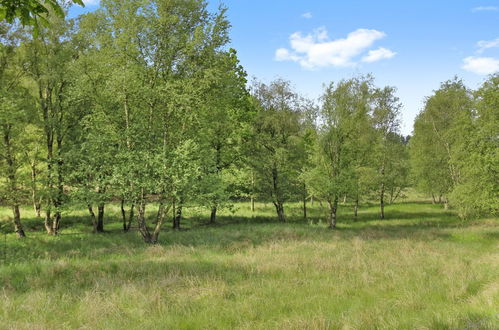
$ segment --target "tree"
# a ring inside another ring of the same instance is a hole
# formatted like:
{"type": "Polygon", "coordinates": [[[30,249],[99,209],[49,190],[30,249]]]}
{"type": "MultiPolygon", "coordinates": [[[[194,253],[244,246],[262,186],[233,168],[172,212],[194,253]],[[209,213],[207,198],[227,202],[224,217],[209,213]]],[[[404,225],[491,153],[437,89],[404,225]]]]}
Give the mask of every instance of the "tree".
{"type": "Polygon", "coordinates": [[[314,144],[317,138],[317,129],[316,124],[318,109],[316,105],[311,101],[303,98],[304,99],[300,99],[300,108],[301,112],[300,119],[300,131],[299,136],[295,138],[297,147],[291,161],[296,162],[298,170],[297,187],[298,195],[301,199],[302,203],[303,215],[304,220],[307,220],[307,200],[309,196],[309,190],[307,184],[307,173],[312,168],[313,164],[311,158],[314,148],[314,144]]]}
{"type": "MultiPolygon", "coordinates": [[[[179,227],[183,207],[195,182],[200,178],[197,174],[200,155],[196,134],[202,120],[202,108],[206,105],[203,101],[208,85],[210,70],[216,77],[217,59],[222,56],[222,48],[228,41],[228,24],[223,7],[213,14],[208,11],[206,2],[198,0],[186,1],[179,0],[171,1],[125,1],[110,0],[102,2],[101,8],[94,13],[85,15],[80,24],[93,42],[88,46],[101,58],[98,71],[92,71],[94,77],[99,77],[99,72],[104,72],[105,88],[110,94],[104,94],[99,102],[108,124],[117,134],[115,159],[112,172],[112,189],[122,196],[122,204],[130,203],[130,216],[136,208],[138,229],[146,242],[156,243],[162,226],[169,208],[175,208],[174,226],[179,227]],[[150,229],[145,216],[146,206],[153,196],[159,200],[159,206],[154,229],[150,229]]],[[[129,228],[125,218],[124,206],[122,210],[125,231],[129,228]]]]}
{"type": "Polygon", "coordinates": [[[32,105],[25,89],[22,85],[22,75],[18,67],[19,57],[19,50],[17,46],[22,36],[22,32],[14,26],[10,26],[0,23],[0,133],[1,137],[0,144],[0,170],[1,178],[6,180],[0,180],[0,188],[1,196],[7,203],[12,208],[14,229],[18,237],[25,237],[25,233],[21,222],[20,207],[23,195],[21,187],[19,183],[19,170],[22,164],[21,161],[22,150],[21,139],[23,128],[27,121],[32,105]]]}
{"type": "Polygon", "coordinates": [[[212,68],[208,69],[203,80],[206,85],[204,101],[200,114],[200,128],[198,132],[198,138],[201,145],[203,172],[200,185],[199,200],[203,205],[207,205],[211,210],[210,223],[215,223],[217,211],[220,207],[228,205],[230,196],[228,174],[231,166],[236,162],[240,155],[240,136],[242,127],[245,123],[246,117],[244,113],[249,108],[246,87],[246,74],[239,64],[235,50],[231,49],[227,52],[218,53],[214,55],[212,68]]]}
{"type": "Polygon", "coordinates": [[[0,130],[2,137],[0,145],[0,172],[7,180],[0,185],[3,199],[11,206],[13,213],[13,221],[16,234],[20,237],[25,237],[25,233],[21,222],[20,207],[22,200],[22,192],[18,182],[19,180],[19,169],[20,165],[19,158],[19,151],[21,148],[19,145],[19,136],[22,129],[21,123],[24,121],[21,102],[17,101],[23,99],[23,96],[19,90],[16,94],[11,88],[8,96],[0,92],[0,130]]]}
{"type": "Polygon", "coordinates": [[[43,129],[45,137],[46,167],[46,181],[44,185],[45,205],[45,227],[48,233],[55,235],[59,232],[62,210],[66,197],[64,189],[65,180],[64,159],[67,150],[66,144],[76,132],[82,116],[82,109],[78,99],[70,98],[71,91],[74,86],[74,78],[71,74],[71,67],[77,59],[77,48],[72,37],[71,23],[57,16],[50,16],[51,29],[41,28],[37,37],[29,38],[22,44],[24,55],[24,72],[29,80],[27,83],[37,103],[41,120],[39,124],[43,129]]]}
{"type": "Polygon", "coordinates": [[[32,104],[29,118],[22,122],[23,126],[23,131],[20,135],[20,144],[25,148],[20,156],[21,166],[21,174],[29,178],[23,181],[29,182],[29,186],[31,198],[31,202],[34,210],[37,217],[41,217],[43,194],[42,183],[46,180],[43,168],[44,164],[44,146],[43,141],[44,137],[43,130],[38,124],[39,119],[36,113],[33,105],[32,104]]]}
{"type": "Polygon", "coordinates": [[[472,104],[471,92],[464,86],[462,81],[456,78],[441,84],[440,88],[431,97],[427,98],[424,110],[417,117],[414,124],[414,134],[410,141],[411,160],[413,175],[417,186],[424,191],[443,199],[446,208],[448,204],[448,196],[460,179],[460,171],[453,160],[455,148],[460,145],[465,136],[463,134],[470,123],[472,104]]]}
{"type": "Polygon", "coordinates": [[[322,97],[322,105],[319,115],[320,124],[316,148],[313,158],[314,167],[307,175],[308,184],[314,195],[326,201],[329,208],[328,222],[331,229],[336,228],[338,203],[340,197],[350,194],[354,184],[356,159],[359,155],[358,143],[356,134],[358,130],[356,125],[363,121],[368,112],[368,103],[371,81],[371,77],[362,77],[343,80],[336,84],[332,83],[326,88],[322,97]]]}
{"type": "Polygon", "coordinates": [[[384,208],[386,201],[386,194],[389,193],[390,197],[390,202],[397,198],[400,194],[401,190],[407,186],[407,167],[405,146],[403,142],[403,138],[399,133],[399,118],[401,106],[399,100],[395,95],[395,88],[391,87],[384,87],[386,88],[376,90],[373,97],[374,104],[373,109],[372,118],[375,142],[373,146],[373,164],[376,172],[375,181],[379,198],[380,206],[380,216],[383,220],[385,216],[384,208]]]}
{"type": "Polygon", "coordinates": [[[461,139],[453,150],[452,162],[458,169],[460,175],[457,183],[450,194],[450,203],[457,209],[460,216],[466,218],[486,215],[495,217],[499,212],[499,189],[498,185],[499,179],[499,143],[498,139],[499,125],[499,73],[489,77],[478,90],[474,93],[475,103],[473,111],[467,125],[460,128],[461,139]]]}
{"type": "Polygon", "coordinates": [[[295,154],[297,146],[297,138],[300,133],[300,112],[297,94],[292,90],[289,82],[282,80],[276,80],[267,85],[260,82],[254,82],[252,89],[253,101],[258,113],[254,119],[253,136],[250,151],[252,155],[250,160],[256,174],[256,189],[266,198],[270,199],[274,205],[279,221],[286,222],[284,203],[293,195],[297,181],[298,169],[296,162],[292,161],[293,154],[295,154]]]}

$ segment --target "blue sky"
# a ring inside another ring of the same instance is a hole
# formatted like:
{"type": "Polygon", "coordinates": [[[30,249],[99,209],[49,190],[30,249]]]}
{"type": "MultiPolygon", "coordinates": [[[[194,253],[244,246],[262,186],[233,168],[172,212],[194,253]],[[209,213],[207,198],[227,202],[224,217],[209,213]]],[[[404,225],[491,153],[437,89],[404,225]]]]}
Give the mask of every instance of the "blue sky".
{"type": "MultiPolygon", "coordinates": [[[[323,89],[323,84],[361,74],[373,73],[378,86],[390,85],[398,88],[397,94],[403,104],[401,129],[404,134],[411,134],[413,118],[422,108],[425,96],[429,96],[442,82],[456,75],[463,79],[470,88],[476,88],[485,79],[487,74],[499,71],[499,0],[453,0],[385,1],[351,0],[347,1],[325,0],[294,1],[288,0],[224,0],[224,4],[228,7],[228,16],[232,26],[231,34],[232,44],[248,74],[266,82],[278,77],[290,80],[298,92],[310,98],[319,98],[323,89]]],[[[89,0],[86,9],[72,7],[70,16],[98,8],[98,0],[89,0]]],[[[220,1],[210,1],[210,7],[216,9],[220,1]]]]}

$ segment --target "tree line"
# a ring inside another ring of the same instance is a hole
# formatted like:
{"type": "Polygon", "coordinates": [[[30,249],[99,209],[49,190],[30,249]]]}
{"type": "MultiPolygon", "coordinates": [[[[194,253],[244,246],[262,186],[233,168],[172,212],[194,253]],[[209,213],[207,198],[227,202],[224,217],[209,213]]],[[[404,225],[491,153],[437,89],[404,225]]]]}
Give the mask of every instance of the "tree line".
{"type": "Polygon", "coordinates": [[[426,102],[425,108],[416,119],[413,138],[405,137],[400,134],[400,113],[402,106],[393,87],[378,87],[370,74],[327,84],[318,103],[296,93],[289,81],[277,79],[267,84],[256,80],[250,83],[234,49],[228,48],[230,24],[224,6],[210,13],[204,0],[102,0],[99,10],[71,19],[51,14],[44,16],[49,24],[32,28],[6,22],[0,22],[0,186],[2,203],[11,207],[15,233],[24,238],[20,206],[30,202],[49,235],[58,235],[65,210],[75,206],[87,208],[94,232],[103,232],[106,204],[119,203],[125,233],[135,224],[146,243],[156,243],[163,225],[169,220],[174,229],[180,229],[184,206],[191,204],[202,205],[211,211],[209,222],[216,222],[218,210],[229,207],[234,200],[259,200],[273,202],[279,222],[286,222],[286,203],[301,201],[306,219],[308,201],[314,198],[328,205],[329,227],[336,228],[338,205],[352,205],[352,217],[356,218],[359,206],[368,201],[377,201],[381,219],[385,216],[384,207],[403,195],[406,188],[412,186],[457,209],[463,217],[494,213],[498,211],[498,75],[492,76],[476,91],[470,91],[457,79],[446,82],[426,102]],[[154,219],[146,217],[146,210],[154,207],[154,219]]]}

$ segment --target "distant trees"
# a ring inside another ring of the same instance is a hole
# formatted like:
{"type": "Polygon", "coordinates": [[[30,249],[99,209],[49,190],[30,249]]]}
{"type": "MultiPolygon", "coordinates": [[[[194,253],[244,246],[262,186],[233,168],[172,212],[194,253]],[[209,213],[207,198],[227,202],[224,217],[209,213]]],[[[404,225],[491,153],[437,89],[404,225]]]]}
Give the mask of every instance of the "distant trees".
{"type": "Polygon", "coordinates": [[[498,142],[497,138],[499,115],[497,104],[499,93],[497,74],[490,77],[479,90],[473,92],[466,88],[461,80],[456,78],[442,83],[440,89],[427,99],[424,110],[416,118],[413,136],[410,141],[412,171],[417,187],[433,196],[434,200],[440,200],[447,206],[449,204],[457,209],[462,217],[490,214],[498,214],[498,151],[498,142]]]}
{"type": "Polygon", "coordinates": [[[313,166],[307,175],[309,187],[313,195],[326,201],[329,208],[329,228],[336,228],[338,204],[341,198],[346,198],[354,203],[354,216],[356,218],[360,199],[367,199],[373,194],[377,197],[380,203],[381,218],[384,218],[385,195],[391,195],[390,202],[396,198],[407,185],[407,171],[408,167],[405,146],[400,138],[398,125],[400,104],[394,94],[394,89],[390,87],[378,89],[373,86],[373,77],[368,76],[339,81],[336,85],[332,83],[326,88],[322,99],[323,103],[317,121],[319,125],[316,145],[313,157],[313,166]]]}

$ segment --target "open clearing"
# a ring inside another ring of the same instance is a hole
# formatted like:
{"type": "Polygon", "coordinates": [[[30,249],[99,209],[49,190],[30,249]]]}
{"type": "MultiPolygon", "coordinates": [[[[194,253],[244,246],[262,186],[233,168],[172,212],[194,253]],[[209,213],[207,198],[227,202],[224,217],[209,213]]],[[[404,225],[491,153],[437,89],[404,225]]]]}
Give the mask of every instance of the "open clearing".
{"type": "MultiPolygon", "coordinates": [[[[183,231],[167,231],[161,234],[159,245],[145,245],[136,232],[121,233],[117,207],[108,213],[115,223],[106,223],[109,233],[94,235],[85,213],[71,212],[64,218],[65,227],[59,237],[50,237],[42,232],[30,232],[26,240],[16,240],[13,234],[7,235],[7,264],[0,266],[0,307],[1,329],[38,328],[143,328],[260,328],[309,329],[324,328],[430,328],[455,329],[496,328],[499,323],[499,257],[498,253],[499,219],[463,222],[437,205],[422,203],[403,203],[387,206],[387,220],[377,220],[377,207],[363,208],[356,223],[349,214],[340,214],[338,231],[330,231],[320,219],[321,210],[316,203],[308,223],[301,220],[298,203],[289,208],[290,222],[283,224],[272,221],[272,204],[258,204],[253,217],[247,204],[237,204],[235,213],[223,212],[217,226],[205,226],[207,214],[194,208],[188,209],[183,231]]],[[[42,220],[26,220],[26,227],[41,227],[42,220]]]]}

